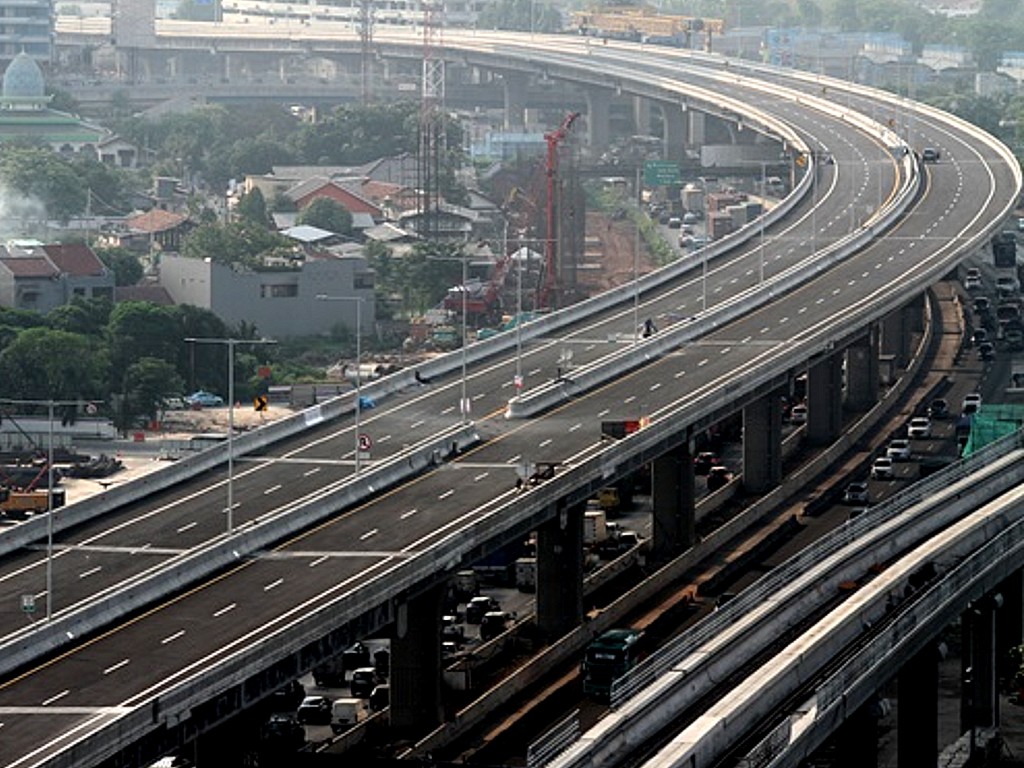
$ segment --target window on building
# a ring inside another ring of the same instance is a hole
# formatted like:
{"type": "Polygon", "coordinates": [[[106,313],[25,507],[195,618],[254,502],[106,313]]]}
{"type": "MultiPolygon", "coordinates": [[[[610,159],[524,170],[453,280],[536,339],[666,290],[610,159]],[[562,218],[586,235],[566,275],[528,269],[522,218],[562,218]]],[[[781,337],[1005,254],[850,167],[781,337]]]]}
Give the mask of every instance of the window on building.
{"type": "Polygon", "coordinates": [[[353,287],[358,290],[370,290],[374,288],[375,284],[375,274],[372,272],[363,272],[354,274],[353,287]]]}
{"type": "Polygon", "coordinates": [[[295,284],[265,284],[261,286],[260,294],[262,298],[293,298],[298,296],[298,286],[295,284]]]}

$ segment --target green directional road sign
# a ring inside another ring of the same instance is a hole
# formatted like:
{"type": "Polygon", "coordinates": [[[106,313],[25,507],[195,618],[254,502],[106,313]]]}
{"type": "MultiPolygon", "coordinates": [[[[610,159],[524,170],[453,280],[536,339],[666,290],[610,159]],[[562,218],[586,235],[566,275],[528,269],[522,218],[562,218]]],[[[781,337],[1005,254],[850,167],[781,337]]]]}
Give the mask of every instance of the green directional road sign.
{"type": "Polygon", "coordinates": [[[680,183],[680,175],[678,165],[672,161],[649,160],[644,163],[644,185],[649,187],[675,185],[680,183]]]}

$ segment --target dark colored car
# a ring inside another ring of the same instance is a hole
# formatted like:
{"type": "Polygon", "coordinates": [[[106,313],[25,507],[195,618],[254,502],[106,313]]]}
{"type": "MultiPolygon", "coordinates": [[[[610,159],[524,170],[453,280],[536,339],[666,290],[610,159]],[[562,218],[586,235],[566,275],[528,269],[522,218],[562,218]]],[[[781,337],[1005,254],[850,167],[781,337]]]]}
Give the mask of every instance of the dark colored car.
{"type": "Polygon", "coordinates": [[[485,613],[500,610],[500,606],[497,600],[491,597],[485,596],[478,596],[471,599],[466,607],[465,614],[466,623],[473,624],[479,624],[485,613]]]}
{"type": "Polygon", "coordinates": [[[296,720],[303,725],[329,725],[332,718],[332,701],[324,696],[315,695],[305,697],[296,710],[296,720]]]}
{"type": "Polygon", "coordinates": [[[379,683],[379,678],[375,667],[363,667],[353,671],[349,687],[352,696],[364,698],[368,697],[374,688],[379,683]]]}
{"type": "Polygon", "coordinates": [[[713,466],[709,471],[707,477],[707,488],[709,492],[714,492],[726,486],[732,477],[731,472],[725,466],[713,466]]]}
{"type": "Polygon", "coordinates": [[[948,401],[942,398],[933,399],[928,408],[928,416],[933,419],[944,419],[948,418],[950,414],[948,401]]]}
{"type": "Polygon", "coordinates": [[[285,750],[297,750],[305,744],[305,732],[303,727],[291,714],[273,714],[263,726],[260,733],[260,738],[266,745],[285,750]]]}
{"type": "Polygon", "coordinates": [[[694,471],[696,475],[707,475],[712,466],[720,464],[718,457],[714,452],[707,451],[703,451],[698,453],[694,460],[694,471]]]}

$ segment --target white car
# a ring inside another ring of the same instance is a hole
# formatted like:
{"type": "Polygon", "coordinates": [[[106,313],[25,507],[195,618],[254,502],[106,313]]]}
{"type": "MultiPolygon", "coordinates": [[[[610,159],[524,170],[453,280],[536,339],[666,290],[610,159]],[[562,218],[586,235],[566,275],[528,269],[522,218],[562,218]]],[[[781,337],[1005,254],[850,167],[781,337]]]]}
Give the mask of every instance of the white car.
{"type": "Polygon", "coordinates": [[[973,275],[969,274],[965,278],[963,284],[965,289],[969,291],[980,290],[982,287],[982,283],[980,275],[973,275]]]}
{"type": "Polygon", "coordinates": [[[871,469],[871,478],[877,480],[890,480],[895,478],[895,471],[893,463],[893,459],[887,456],[880,456],[875,459],[871,469]]]}
{"type": "Polygon", "coordinates": [[[969,415],[975,413],[980,407],[982,403],[982,396],[978,393],[968,393],[963,399],[961,407],[961,415],[969,415]]]}
{"type": "Polygon", "coordinates": [[[913,417],[909,423],[908,428],[908,437],[912,439],[926,439],[931,437],[931,423],[929,418],[925,417],[913,417]]]}
{"type": "Polygon", "coordinates": [[[868,483],[861,481],[856,481],[848,484],[843,495],[843,502],[847,504],[866,504],[869,500],[869,494],[868,483]]]}
{"type": "Polygon", "coordinates": [[[911,448],[909,440],[901,438],[897,438],[890,441],[885,454],[894,461],[908,461],[911,457],[911,448]]]}
{"type": "Polygon", "coordinates": [[[808,419],[808,409],[806,405],[796,405],[791,408],[789,419],[790,423],[795,424],[805,424],[808,419]]]}

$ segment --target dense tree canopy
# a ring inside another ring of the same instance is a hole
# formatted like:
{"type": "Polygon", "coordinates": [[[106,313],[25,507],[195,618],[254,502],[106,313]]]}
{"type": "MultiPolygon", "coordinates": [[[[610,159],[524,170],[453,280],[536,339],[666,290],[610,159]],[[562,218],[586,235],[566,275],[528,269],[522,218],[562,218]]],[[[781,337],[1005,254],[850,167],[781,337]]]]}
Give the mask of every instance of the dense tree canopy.
{"type": "Polygon", "coordinates": [[[299,214],[296,220],[298,224],[304,224],[316,227],[341,235],[350,235],[352,230],[352,215],[346,208],[336,201],[327,197],[316,197],[299,214]]]}

